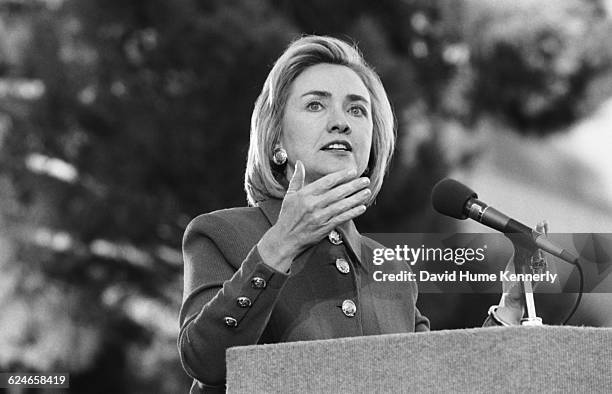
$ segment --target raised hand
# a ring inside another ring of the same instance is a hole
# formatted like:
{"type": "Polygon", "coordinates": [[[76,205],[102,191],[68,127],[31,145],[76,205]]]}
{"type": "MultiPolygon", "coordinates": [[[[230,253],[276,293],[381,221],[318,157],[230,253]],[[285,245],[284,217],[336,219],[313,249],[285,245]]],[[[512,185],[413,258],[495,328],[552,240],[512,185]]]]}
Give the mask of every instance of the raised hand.
{"type": "Polygon", "coordinates": [[[371,194],[369,187],[369,179],[365,177],[357,178],[354,169],[343,170],[329,174],[307,185],[304,185],[305,171],[303,164],[297,160],[294,173],[288,187],[277,222],[266,232],[258,244],[258,250],[264,262],[276,269],[285,272],[289,270],[291,264],[295,257],[309,246],[318,242],[337,226],[364,213],[366,209],[365,205],[371,194]]]}

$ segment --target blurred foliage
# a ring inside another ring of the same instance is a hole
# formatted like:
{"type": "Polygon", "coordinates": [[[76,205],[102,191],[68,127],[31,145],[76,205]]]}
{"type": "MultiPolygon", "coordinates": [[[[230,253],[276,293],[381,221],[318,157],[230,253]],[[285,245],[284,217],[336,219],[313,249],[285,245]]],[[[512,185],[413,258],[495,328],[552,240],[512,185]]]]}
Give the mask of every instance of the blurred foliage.
{"type": "Polygon", "coordinates": [[[612,37],[612,31],[609,20],[604,18],[601,7],[598,3],[578,0],[555,1],[551,0],[536,2],[522,0],[514,2],[475,2],[475,12],[468,14],[466,40],[472,49],[472,63],[475,75],[471,94],[474,104],[473,116],[478,116],[485,112],[491,112],[501,117],[518,131],[525,134],[544,134],[557,131],[586,113],[582,102],[590,83],[601,73],[609,74],[609,69],[612,58],[612,48],[604,43],[612,37]],[[503,17],[504,23],[498,23],[503,17]]]}
{"type": "MultiPolygon", "coordinates": [[[[0,3],[2,40],[0,48],[0,240],[4,239],[0,262],[0,370],[70,370],[73,392],[181,392],[189,384],[176,355],[177,319],[182,287],[180,244],[185,224],[198,213],[245,204],[242,182],[247,149],[250,112],[270,66],[290,41],[303,33],[327,34],[355,41],[381,76],[395,108],[398,122],[398,153],[378,201],[358,223],[362,232],[419,232],[452,231],[452,225],[429,209],[429,192],[433,184],[454,167],[468,164],[478,152],[447,141],[454,132],[469,140],[472,126],[486,116],[508,123],[517,133],[543,135],[557,131],[587,113],[612,92],[610,24],[596,2],[590,1],[367,1],[214,0],[208,1],[60,0],[0,3]]],[[[453,298],[423,297],[423,308],[437,329],[478,325],[490,300],[453,298]]]]}

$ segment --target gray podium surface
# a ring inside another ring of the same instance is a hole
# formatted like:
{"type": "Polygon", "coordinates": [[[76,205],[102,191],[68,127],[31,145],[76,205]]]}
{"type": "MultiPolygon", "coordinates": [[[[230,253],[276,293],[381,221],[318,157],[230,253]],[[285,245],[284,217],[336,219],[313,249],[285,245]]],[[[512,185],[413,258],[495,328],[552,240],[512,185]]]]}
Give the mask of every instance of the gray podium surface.
{"type": "Polygon", "coordinates": [[[238,347],[227,349],[227,388],[229,393],[305,393],[317,392],[326,393],[384,392],[417,393],[488,393],[495,392],[612,393],[612,328],[591,328],[544,326],[540,327],[500,327],[385,335],[238,347]]]}

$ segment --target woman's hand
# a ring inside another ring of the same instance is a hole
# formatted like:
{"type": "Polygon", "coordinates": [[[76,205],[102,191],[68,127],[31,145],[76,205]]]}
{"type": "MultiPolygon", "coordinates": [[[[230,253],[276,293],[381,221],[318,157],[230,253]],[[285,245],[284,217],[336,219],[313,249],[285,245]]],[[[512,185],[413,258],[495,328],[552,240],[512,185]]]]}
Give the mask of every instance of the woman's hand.
{"type": "MultiPolygon", "coordinates": [[[[504,280],[502,284],[502,296],[499,303],[499,306],[496,310],[496,316],[508,324],[515,325],[521,324],[521,320],[524,316],[526,305],[525,290],[533,292],[540,282],[525,283],[525,285],[519,281],[508,281],[504,280]]],[[[512,255],[504,271],[515,274],[515,262],[516,256],[512,255]]],[[[539,250],[533,255],[540,259],[545,259],[539,250]]],[[[543,261],[545,265],[545,260],[541,260],[543,261]]]]}
{"type": "MultiPolygon", "coordinates": [[[[523,288],[520,281],[506,281],[504,280],[502,284],[502,295],[499,303],[499,307],[496,310],[496,314],[498,318],[507,323],[513,325],[519,325],[525,311],[525,305],[523,288]]],[[[510,259],[505,269],[506,272],[515,273],[514,264],[514,254],[510,259]]]]}
{"type": "Polygon", "coordinates": [[[309,246],[317,243],[333,229],[339,225],[364,213],[366,209],[365,205],[371,194],[369,188],[369,179],[365,177],[357,178],[354,169],[342,170],[325,176],[309,184],[304,187],[305,171],[302,163],[297,160],[294,173],[285,196],[277,222],[266,232],[258,244],[258,250],[265,263],[282,272],[287,272],[295,258],[309,246]]]}

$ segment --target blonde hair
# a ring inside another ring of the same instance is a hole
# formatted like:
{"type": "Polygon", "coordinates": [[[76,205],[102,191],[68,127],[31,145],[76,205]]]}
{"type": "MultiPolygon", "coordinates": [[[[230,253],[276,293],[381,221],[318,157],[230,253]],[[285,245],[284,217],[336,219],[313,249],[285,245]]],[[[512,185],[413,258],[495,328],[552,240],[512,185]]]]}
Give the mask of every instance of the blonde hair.
{"type": "Polygon", "coordinates": [[[284,173],[279,172],[271,160],[273,150],[281,135],[281,123],[291,84],[305,69],[311,66],[323,63],[347,66],[358,75],[368,90],[371,97],[373,127],[372,144],[368,166],[369,170],[371,196],[368,205],[374,201],[382,185],[383,180],[393,153],[395,141],[395,125],[393,112],[380,78],[366,62],[356,47],[336,38],[324,36],[305,36],[293,42],[277,60],[264,83],[261,93],[255,103],[251,121],[250,143],[245,174],[245,187],[248,203],[252,205],[269,198],[283,198],[286,192],[287,183],[284,173]]]}

